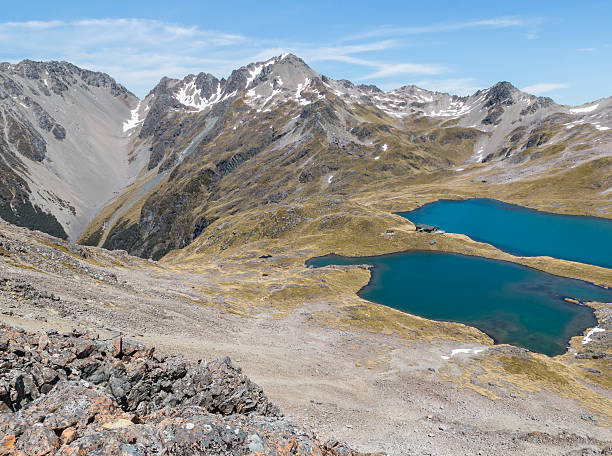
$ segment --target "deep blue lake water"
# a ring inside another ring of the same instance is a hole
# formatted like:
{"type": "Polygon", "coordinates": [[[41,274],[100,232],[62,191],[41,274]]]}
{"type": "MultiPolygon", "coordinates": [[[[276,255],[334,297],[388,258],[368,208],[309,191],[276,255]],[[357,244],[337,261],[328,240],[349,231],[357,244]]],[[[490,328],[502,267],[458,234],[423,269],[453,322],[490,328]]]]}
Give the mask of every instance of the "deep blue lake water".
{"type": "Polygon", "coordinates": [[[460,322],[479,328],[499,343],[507,343],[523,347],[552,356],[565,352],[569,339],[598,324],[591,308],[567,302],[563,298],[574,298],[584,301],[612,302],[612,291],[581,281],[552,275],[513,263],[449,253],[419,251],[369,257],[345,257],[333,255],[311,259],[306,263],[313,266],[369,264],[374,265],[371,282],[358,293],[362,298],[410,313],[431,319],[460,322]]]}
{"type": "Polygon", "coordinates": [[[397,213],[415,223],[422,223],[436,226],[448,232],[465,234],[475,240],[492,244],[500,249],[519,256],[547,256],[612,268],[612,220],[594,217],[562,215],[538,211],[489,199],[479,199],[459,201],[441,200],[424,206],[411,212],[397,213]]]}

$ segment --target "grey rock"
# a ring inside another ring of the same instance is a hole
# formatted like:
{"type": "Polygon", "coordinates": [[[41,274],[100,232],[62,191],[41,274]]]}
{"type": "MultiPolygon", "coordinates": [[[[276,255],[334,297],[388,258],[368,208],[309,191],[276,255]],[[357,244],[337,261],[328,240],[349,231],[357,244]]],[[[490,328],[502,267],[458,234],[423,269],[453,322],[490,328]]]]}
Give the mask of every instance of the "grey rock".
{"type": "Polygon", "coordinates": [[[3,444],[13,445],[18,454],[57,455],[89,454],[104,455],[150,455],[154,454],[199,455],[290,454],[316,456],[356,456],[360,454],[337,442],[320,442],[313,434],[299,430],[295,425],[282,417],[278,408],[271,404],[258,386],[254,384],[226,356],[212,362],[190,363],[178,355],[156,360],[152,351],[137,343],[121,339],[130,349],[115,356],[111,353],[112,341],[98,340],[92,335],[75,330],[64,334],[47,334],[48,340],[44,351],[39,349],[39,335],[26,333],[0,324],[0,341],[12,340],[21,350],[4,350],[6,363],[0,364],[0,438],[0,453],[4,454],[3,444]],[[82,356],[64,356],[61,375],[49,369],[38,354],[59,354],[68,350],[75,351],[82,356]],[[39,383],[51,379],[55,381],[39,387],[39,383]],[[99,384],[89,383],[94,378],[99,384]]]}

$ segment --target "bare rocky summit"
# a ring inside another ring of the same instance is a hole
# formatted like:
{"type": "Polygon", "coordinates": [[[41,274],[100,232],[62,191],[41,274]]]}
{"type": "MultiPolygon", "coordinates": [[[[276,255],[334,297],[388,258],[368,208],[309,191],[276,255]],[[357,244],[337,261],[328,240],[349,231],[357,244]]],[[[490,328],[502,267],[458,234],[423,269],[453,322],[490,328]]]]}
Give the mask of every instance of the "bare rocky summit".
{"type": "Polygon", "coordinates": [[[359,454],[336,442],[321,443],[312,433],[304,432],[282,416],[280,410],[268,400],[261,388],[252,382],[226,357],[210,362],[191,363],[181,356],[164,356],[149,348],[119,336],[111,340],[104,340],[93,334],[82,333],[78,330],[62,334],[52,330],[42,334],[30,333],[1,324],[0,332],[0,455],[62,455],[109,454],[149,455],[156,454],[189,455],[219,454],[236,455],[250,454],[345,455],[359,454]]]}

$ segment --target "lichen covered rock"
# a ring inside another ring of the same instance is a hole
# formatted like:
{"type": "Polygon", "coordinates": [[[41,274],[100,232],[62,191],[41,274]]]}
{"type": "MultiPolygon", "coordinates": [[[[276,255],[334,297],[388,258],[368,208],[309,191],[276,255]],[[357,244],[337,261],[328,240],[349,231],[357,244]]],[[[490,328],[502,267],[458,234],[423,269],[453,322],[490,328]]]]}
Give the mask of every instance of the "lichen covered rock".
{"type": "Polygon", "coordinates": [[[0,455],[158,455],[237,455],[256,454],[285,455],[359,455],[339,442],[322,443],[311,433],[302,431],[282,415],[279,409],[269,401],[260,387],[252,382],[226,357],[210,362],[193,363],[180,356],[164,356],[136,342],[117,337],[109,341],[76,330],[63,334],[52,331],[39,335],[0,325],[0,455]]]}

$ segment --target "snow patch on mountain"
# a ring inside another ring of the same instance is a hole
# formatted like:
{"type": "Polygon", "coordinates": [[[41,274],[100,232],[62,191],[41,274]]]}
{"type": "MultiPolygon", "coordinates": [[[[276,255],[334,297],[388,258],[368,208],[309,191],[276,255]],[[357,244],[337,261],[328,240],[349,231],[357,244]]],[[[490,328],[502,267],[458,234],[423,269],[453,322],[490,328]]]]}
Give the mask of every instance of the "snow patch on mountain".
{"type": "Polygon", "coordinates": [[[282,93],[282,90],[278,89],[274,90],[273,90],[271,94],[267,97],[257,111],[258,112],[267,112],[271,110],[270,108],[266,109],[264,109],[269,102],[276,96],[282,93]]]}
{"type": "Polygon", "coordinates": [[[304,82],[297,85],[296,93],[295,95],[295,99],[299,104],[303,106],[307,105],[311,102],[310,101],[302,97],[302,93],[305,89],[310,83],[310,79],[306,78],[304,82]]]}
{"type": "Polygon", "coordinates": [[[484,159],[484,146],[483,146],[476,152],[476,156],[475,161],[479,163],[484,159]]]}
{"type": "Polygon", "coordinates": [[[257,65],[251,70],[249,70],[249,76],[247,77],[246,88],[248,88],[255,78],[260,75],[262,70],[266,64],[262,63],[257,65]]]}
{"type": "Polygon", "coordinates": [[[568,130],[573,128],[577,126],[589,124],[599,131],[605,131],[610,130],[610,127],[604,126],[597,122],[589,122],[589,119],[584,119],[584,118],[579,120],[565,124],[564,125],[568,130]]]}
{"type": "Polygon", "coordinates": [[[468,113],[474,108],[468,105],[462,101],[450,101],[450,102],[445,109],[441,109],[438,111],[433,111],[429,114],[433,117],[458,117],[468,113]]]}
{"type": "Polygon", "coordinates": [[[596,104],[590,106],[578,108],[573,108],[569,111],[573,114],[589,113],[597,109],[599,105],[600,104],[596,104]]]}
{"type": "Polygon", "coordinates": [[[140,118],[140,113],[141,101],[139,101],[137,105],[134,109],[130,111],[130,118],[126,120],[123,124],[123,133],[127,132],[138,126],[144,121],[144,117],[141,121],[140,118]]]}
{"type": "Polygon", "coordinates": [[[204,110],[222,100],[221,96],[222,96],[221,84],[217,82],[217,92],[208,99],[202,95],[202,91],[197,89],[195,83],[195,79],[192,79],[189,83],[185,84],[174,97],[183,105],[193,109],[199,112],[204,110]]]}
{"type": "Polygon", "coordinates": [[[454,349],[452,350],[450,355],[449,356],[443,355],[441,357],[442,359],[447,360],[459,354],[477,354],[482,352],[486,349],[483,348],[479,349],[475,348],[469,349],[471,348],[462,348],[458,349],[454,349]]]}

